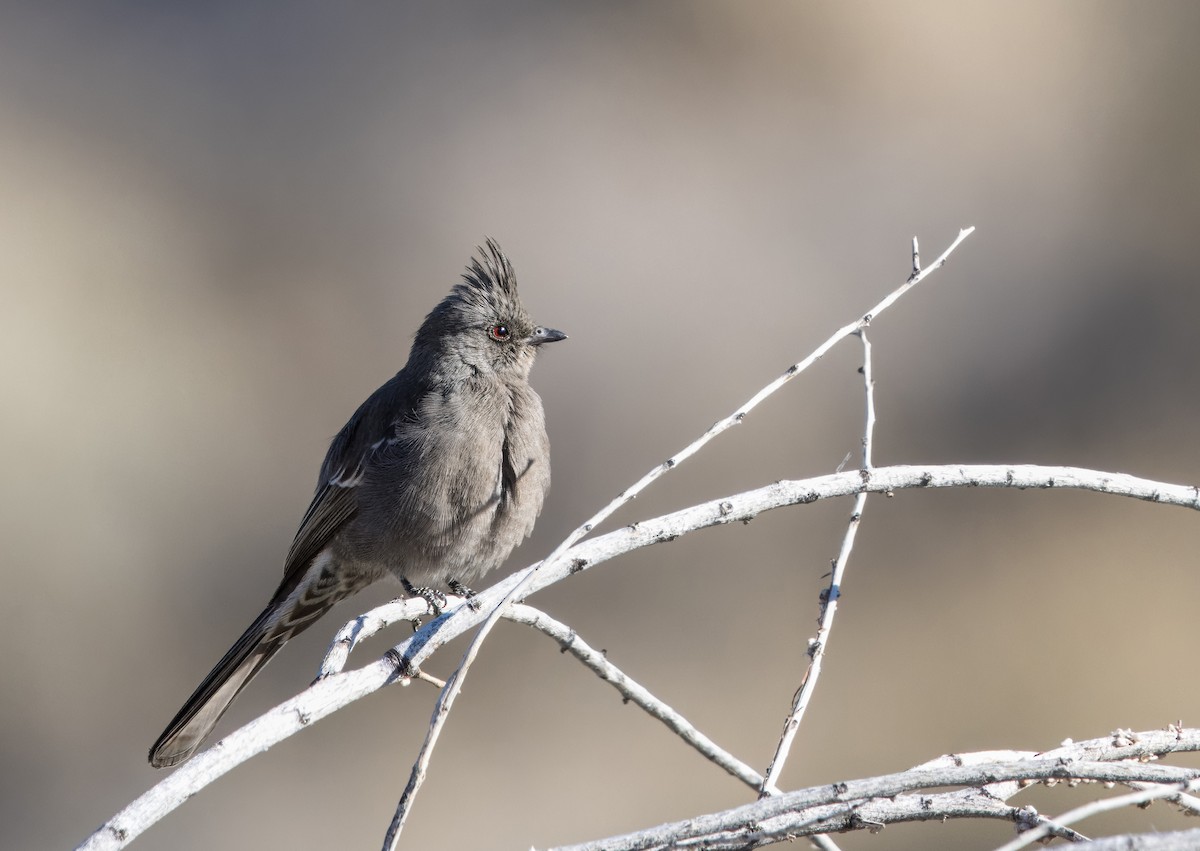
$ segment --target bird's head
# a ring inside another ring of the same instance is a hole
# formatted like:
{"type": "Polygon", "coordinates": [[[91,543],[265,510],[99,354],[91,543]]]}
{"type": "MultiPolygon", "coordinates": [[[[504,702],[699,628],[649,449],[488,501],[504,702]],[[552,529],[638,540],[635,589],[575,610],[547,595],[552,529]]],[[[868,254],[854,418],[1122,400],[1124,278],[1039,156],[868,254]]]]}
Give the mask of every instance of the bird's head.
{"type": "Polygon", "coordinates": [[[489,238],[471,261],[462,280],[426,318],[416,336],[413,352],[433,359],[443,368],[456,372],[461,367],[476,373],[491,373],[501,378],[523,379],[528,376],[538,347],[545,343],[566,339],[567,335],[557,330],[535,325],[521,302],[512,265],[494,240],[489,238]]]}

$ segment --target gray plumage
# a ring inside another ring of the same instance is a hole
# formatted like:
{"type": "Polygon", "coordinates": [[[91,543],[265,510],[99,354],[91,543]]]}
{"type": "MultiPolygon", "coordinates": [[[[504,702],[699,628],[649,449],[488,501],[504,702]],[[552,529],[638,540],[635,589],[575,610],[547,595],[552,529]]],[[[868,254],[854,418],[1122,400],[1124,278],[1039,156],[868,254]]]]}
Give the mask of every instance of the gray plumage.
{"type": "Polygon", "coordinates": [[[173,766],[192,755],[242,689],[286,641],[312,624],[336,603],[388,574],[421,588],[471,582],[501,564],[533,528],[550,483],[549,450],[541,401],[527,381],[539,345],[566,338],[560,331],[535,326],[520,301],[512,268],[496,243],[490,239],[453,290],[426,318],[417,333],[406,366],[361,405],[334,439],[322,466],[316,491],[285,560],[283,580],[268,605],[191,696],[149,752],[154,767],[173,766]]]}

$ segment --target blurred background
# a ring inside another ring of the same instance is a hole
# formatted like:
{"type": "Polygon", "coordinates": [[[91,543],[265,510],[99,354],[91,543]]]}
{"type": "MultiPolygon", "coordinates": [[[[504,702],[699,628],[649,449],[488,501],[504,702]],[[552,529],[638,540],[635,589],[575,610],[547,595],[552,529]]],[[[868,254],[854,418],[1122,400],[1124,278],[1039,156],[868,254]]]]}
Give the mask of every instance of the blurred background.
{"type": "MultiPolygon", "coordinates": [[[[554,489],[536,531],[505,571],[541,558],[574,526],[905,279],[913,234],[931,260],[968,224],[979,227],[950,263],[875,323],[879,462],[1075,464],[1182,483],[1200,482],[1198,350],[1200,182],[1200,6],[1190,3],[805,3],[769,2],[391,4],[348,10],[321,3],[9,4],[0,14],[0,434],[3,596],[0,600],[0,847],[68,848],[165,775],[148,768],[145,752],[179,705],[270,596],[329,440],[363,398],[404,364],[412,334],[488,234],[510,253],[534,318],[572,336],[541,355],[534,373],[554,447],[554,489]]],[[[1086,493],[949,491],[872,499],[851,565],[823,679],[783,780],[791,788],[900,770],[946,752],[996,748],[1050,749],[1063,740],[1199,720],[1200,685],[1187,664],[1200,592],[1196,514],[1086,493]]],[[[503,623],[485,649],[447,727],[406,833],[405,848],[508,849],[581,841],[740,804],[754,797],[537,635],[503,623]]],[[[849,513],[849,500],[773,512],[748,525],[710,530],[606,564],[533,598],[737,755],[763,771],[803,668],[821,587],[849,513]]],[[[378,693],[239,768],[143,835],[137,849],[378,848],[425,730],[435,694],[420,685],[378,693]]],[[[618,525],[777,480],[829,473],[858,450],[861,424],[860,349],[849,341],[609,522],[618,525]]],[[[226,733],[306,686],[338,625],[396,590],[382,586],[343,606],[283,652],[218,728],[226,733]]],[[[841,839],[844,848],[992,847],[1012,835],[1009,824],[903,826],[841,839]]],[[[1181,825],[1159,804],[1083,824],[1086,834],[1181,825]]],[[[1099,793],[1056,791],[1020,798],[1051,814],[1099,793]]],[[[458,641],[428,666],[444,677],[465,647],[458,641]]],[[[408,634],[403,627],[363,650],[362,663],[408,634]]]]}

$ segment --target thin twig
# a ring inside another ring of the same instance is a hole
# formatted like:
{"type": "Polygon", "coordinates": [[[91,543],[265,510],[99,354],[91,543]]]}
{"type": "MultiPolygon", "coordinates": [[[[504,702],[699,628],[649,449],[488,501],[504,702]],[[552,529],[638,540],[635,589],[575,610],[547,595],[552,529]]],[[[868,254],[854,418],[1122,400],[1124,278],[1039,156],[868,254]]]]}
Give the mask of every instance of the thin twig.
{"type": "Polygon", "coordinates": [[[563,652],[570,653],[601,678],[616,688],[626,702],[631,702],[659,720],[702,755],[756,791],[762,785],[762,777],[748,765],[720,747],[698,730],[679,713],[631,678],[609,661],[605,655],[589,646],[573,629],[535,608],[520,604],[511,604],[504,615],[506,619],[532,627],[549,636],[559,643],[563,652]]]}
{"type": "MultiPolygon", "coordinates": [[[[1058,826],[1065,826],[1107,811],[1146,804],[1154,800],[1173,797],[1200,790],[1200,778],[1168,785],[1155,784],[1148,788],[1107,799],[1093,801],[1075,808],[1049,820],[1058,826]]],[[[1047,826],[1043,825],[1028,830],[1013,840],[998,848],[997,851],[1017,851],[1046,837],[1049,833],[1047,826]]]]}
{"type": "Polygon", "coordinates": [[[820,851],[840,851],[839,847],[833,839],[827,835],[823,834],[814,834],[808,838],[811,844],[820,851]]]}
{"type": "Polygon", "coordinates": [[[484,641],[499,618],[503,608],[524,594],[535,573],[544,565],[556,565],[566,551],[655,480],[694,454],[715,437],[742,421],[753,408],[823,356],[839,341],[863,328],[910,289],[944,264],[950,255],[975,229],[968,227],[960,231],[957,237],[932,265],[911,277],[864,315],[840,329],[805,359],[797,363],[753,396],[737,410],[711,427],[699,438],[666,461],[651,470],[563,540],[547,558],[533,568],[489,613],[469,645],[460,663],[437,700],[428,731],[386,834],[383,849],[394,851],[413,801],[423,782],[435,746],[446,718],[462,688],[462,684],[484,641]]]}
{"type": "Polygon", "coordinates": [[[1115,835],[1091,840],[1087,846],[1087,851],[1196,851],[1200,846],[1200,827],[1178,831],[1115,835]]]}
{"type": "MultiPolygon", "coordinates": [[[[1194,817],[1200,814],[1200,798],[1188,794],[1180,793],[1177,798],[1172,798],[1171,802],[1186,815],[1194,817]]],[[[1130,787],[1140,790],[1147,790],[1154,787],[1146,784],[1134,783],[1130,787]]]]}
{"type": "MultiPolygon", "coordinates": [[[[810,702],[822,669],[822,665],[838,606],[845,569],[853,548],[866,504],[868,495],[865,491],[857,494],[838,556],[833,565],[830,582],[822,597],[817,636],[809,641],[807,652],[810,659],[809,665],[794,696],[791,710],[787,718],[775,752],[760,789],[761,796],[778,794],[778,782],[800,724],[810,702]]],[[[869,478],[872,467],[873,432],[876,418],[874,398],[874,383],[872,367],[872,351],[865,327],[856,332],[863,346],[863,365],[861,369],[864,381],[865,394],[864,431],[862,441],[862,474],[865,479],[869,478]]]]}

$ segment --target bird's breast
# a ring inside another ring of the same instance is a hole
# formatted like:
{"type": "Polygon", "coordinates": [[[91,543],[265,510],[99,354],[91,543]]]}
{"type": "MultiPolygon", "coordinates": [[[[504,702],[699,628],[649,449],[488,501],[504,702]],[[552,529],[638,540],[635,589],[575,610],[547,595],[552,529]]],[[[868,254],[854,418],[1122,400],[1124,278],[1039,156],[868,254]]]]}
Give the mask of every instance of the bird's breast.
{"type": "Polygon", "coordinates": [[[363,479],[358,528],[359,544],[372,561],[379,561],[416,584],[443,584],[448,577],[467,582],[500,565],[531,530],[549,484],[548,445],[540,400],[527,385],[512,392],[472,391],[433,395],[419,408],[419,416],[399,426],[395,436],[363,479]]]}

